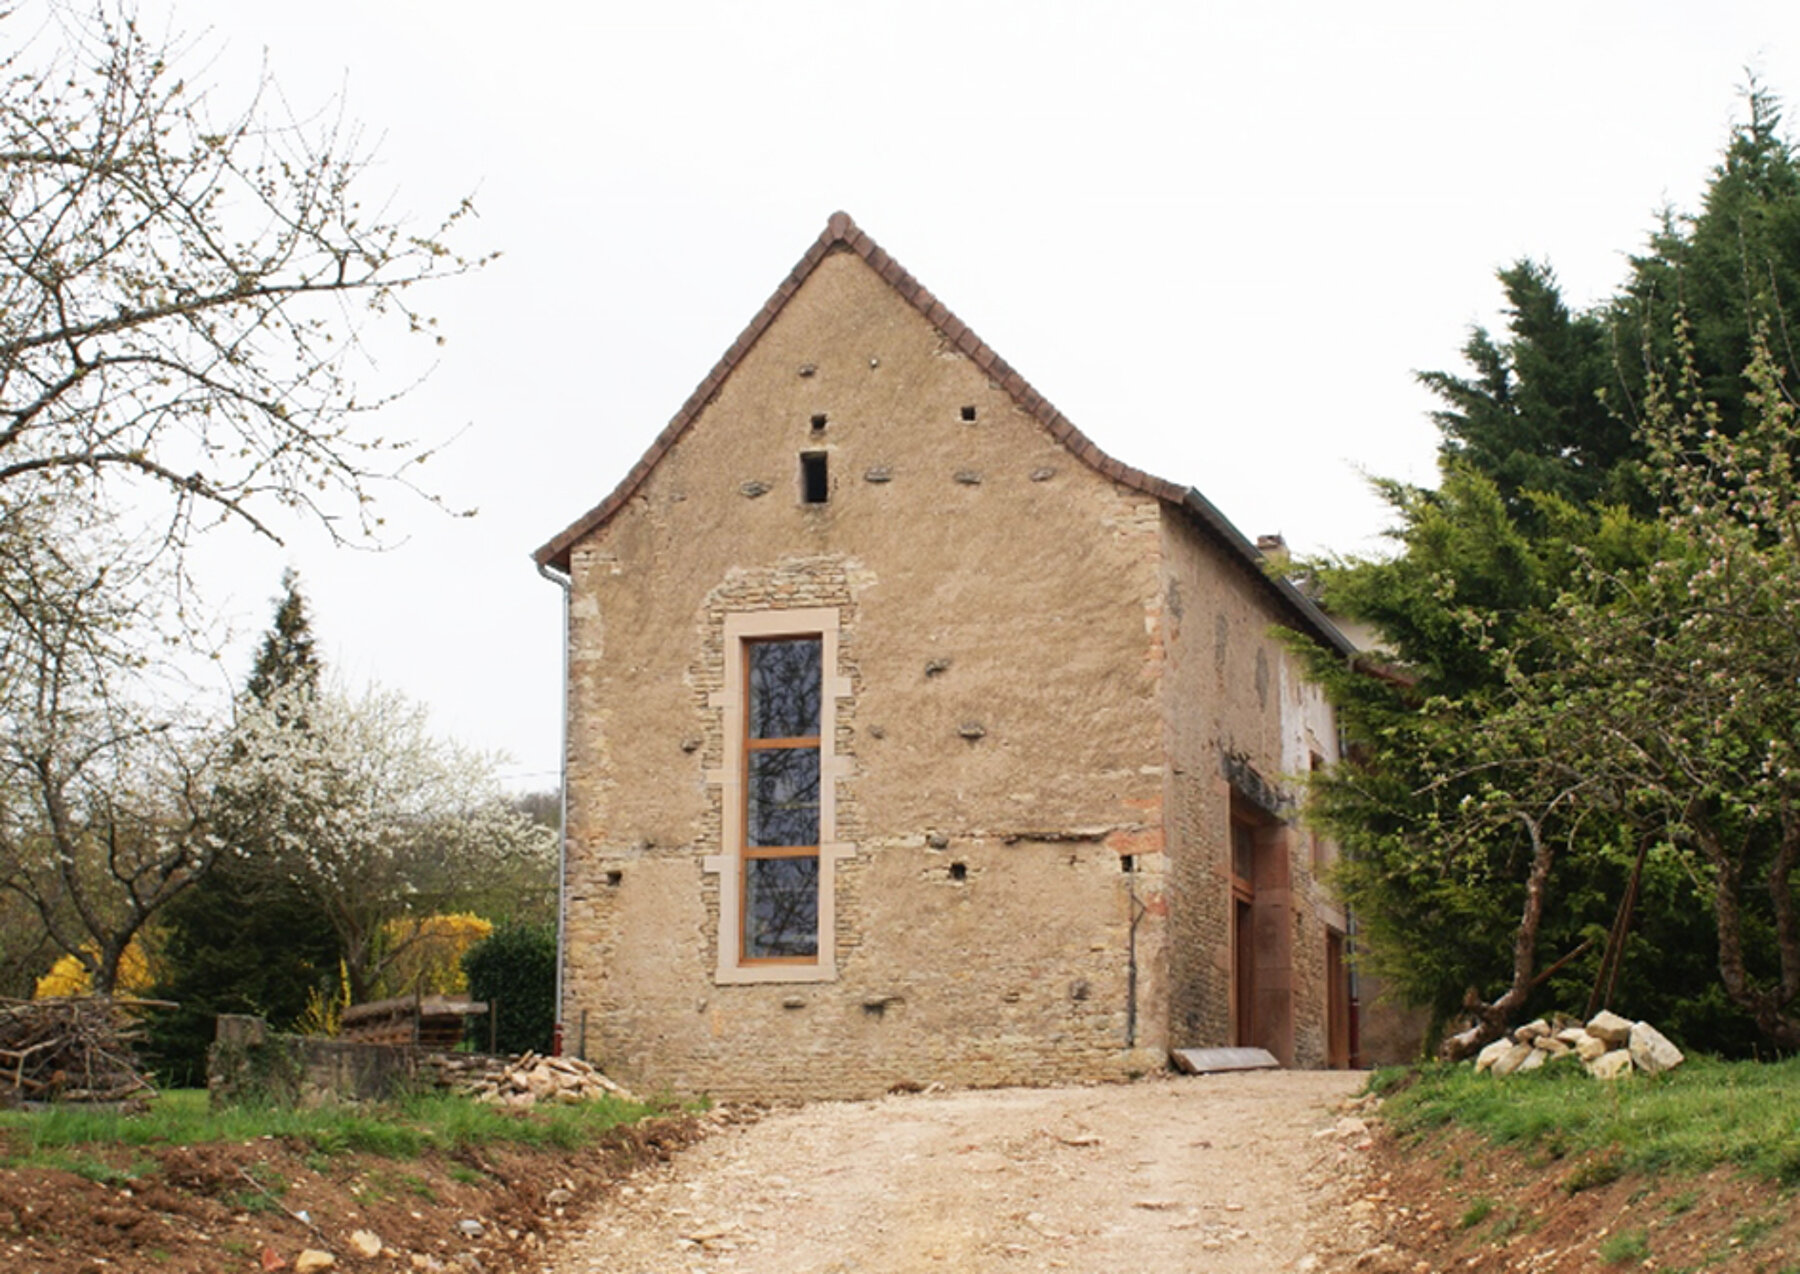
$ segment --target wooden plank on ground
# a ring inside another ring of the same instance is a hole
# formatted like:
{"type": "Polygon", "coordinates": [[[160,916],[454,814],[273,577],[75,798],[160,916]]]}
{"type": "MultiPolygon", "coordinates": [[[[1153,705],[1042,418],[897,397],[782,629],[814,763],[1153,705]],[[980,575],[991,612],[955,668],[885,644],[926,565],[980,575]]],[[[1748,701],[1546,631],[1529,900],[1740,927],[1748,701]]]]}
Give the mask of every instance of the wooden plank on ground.
{"type": "Polygon", "coordinates": [[[1250,1047],[1222,1047],[1173,1050],[1171,1055],[1177,1068],[1187,1074],[1207,1074],[1246,1070],[1279,1069],[1281,1064],[1266,1049],[1250,1047]]]}

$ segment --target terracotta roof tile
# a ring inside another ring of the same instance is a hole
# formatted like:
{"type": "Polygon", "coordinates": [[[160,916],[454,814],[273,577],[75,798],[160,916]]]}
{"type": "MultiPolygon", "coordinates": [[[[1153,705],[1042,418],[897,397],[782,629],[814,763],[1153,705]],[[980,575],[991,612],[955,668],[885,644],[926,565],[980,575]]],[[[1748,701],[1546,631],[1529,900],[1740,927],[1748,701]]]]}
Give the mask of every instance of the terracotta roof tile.
{"type": "Polygon", "coordinates": [[[858,227],[846,212],[832,213],[827,226],[618,487],[602,501],[536,551],[538,565],[568,572],[573,545],[611,517],[630,500],[655,464],[689,428],[735,368],[827,254],[837,251],[853,251],[943,334],[949,342],[970,357],[1055,439],[1083,462],[1113,480],[1183,510],[1192,521],[1233,553],[1315,637],[1347,654],[1354,650],[1318,608],[1285,581],[1265,574],[1260,552],[1199,492],[1129,467],[1105,454],[939,300],[858,227]]]}

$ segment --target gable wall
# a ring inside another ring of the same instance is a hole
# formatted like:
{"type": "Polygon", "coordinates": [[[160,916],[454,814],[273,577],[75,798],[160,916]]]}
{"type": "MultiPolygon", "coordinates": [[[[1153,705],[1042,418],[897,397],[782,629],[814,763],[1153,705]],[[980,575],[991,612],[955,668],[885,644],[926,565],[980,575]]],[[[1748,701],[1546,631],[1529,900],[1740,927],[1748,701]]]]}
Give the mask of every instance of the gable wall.
{"type": "MultiPolygon", "coordinates": [[[[1243,790],[1263,784],[1263,794],[1299,800],[1298,781],[1316,752],[1328,765],[1337,758],[1337,739],[1331,707],[1270,630],[1292,625],[1260,583],[1177,510],[1168,509],[1163,520],[1164,565],[1159,633],[1168,663],[1165,725],[1171,762],[1167,785],[1168,837],[1169,1036],[1174,1047],[1232,1045],[1230,825],[1233,782],[1243,790]]],[[[1286,994],[1288,1052],[1281,1060],[1295,1066],[1326,1064],[1324,955],[1327,922],[1342,929],[1344,919],[1315,879],[1313,838],[1287,808],[1287,824],[1279,829],[1286,879],[1271,898],[1285,932],[1287,984],[1267,978],[1264,993],[1286,994]]]]}
{"type": "Polygon", "coordinates": [[[570,865],[566,1022],[568,1041],[638,1085],[729,1096],[850,1096],[911,1082],[987,1084],[1112,1076],[1162,1062],[1163,996],[1157,909],[1163,826],[1159,657],[1149,631],[1160,604],[1160,504],[1082,466],[852,254],[827,256],[625,508],[573,547],[571,624],[570,865]],[[714,978],[721,890],[702,859],[720,853],[726,713],[712,703],[724,684],[726,614],[806,606],[837,609],[841,674],[850,681],[836,721],[838,825],[855,852],[838,867],[836,982],[722,986],[714,978]],[[824,507],[800,504],[797,453],[817,446],[829,452],[831,499],[824,507]]]}

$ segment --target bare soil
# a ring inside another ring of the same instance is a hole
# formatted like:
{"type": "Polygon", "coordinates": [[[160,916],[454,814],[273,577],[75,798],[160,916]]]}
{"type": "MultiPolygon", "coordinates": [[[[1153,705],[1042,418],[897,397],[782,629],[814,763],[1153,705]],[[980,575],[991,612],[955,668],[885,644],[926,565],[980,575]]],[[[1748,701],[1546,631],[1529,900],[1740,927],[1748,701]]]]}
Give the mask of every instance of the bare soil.
{"type": "Polygon", "coordinates": [[[566,1189],[572,1204],[593,1197],[640,1166],[663,1161],[702,1131],[701,1122],[686,1116],[616,1129],[600,1145],[578,1152],[525,1150],[499,1146],[404,1161],[357,1154],[321,1155],[303,1143],[264,1138],[241,1144],[78,1149],[69,1155],[81,1172],[31,1168],[0,1170],[0,1270],[10,1274],[208,1274],[290,1269],[306,1249],[331,1253],[337,1270],[481,1271],[488,1274],[535,1269],[562,1208],[549,1192],[566,1189]],[[380,1240],[380,1255],[360,1257],[351,1236],[360,1229],[380,1240]]]}
{"type": "Polygon", "coordinates": [[[1196,1270],[1258,1272],[1324,1269],[1328,1259],[1363,1249],[1338,1221],[1370,1142],[1367,1125],[1346,1109],[1364,1077],[1340,1072],[1262,1072],[1142,1081],[1134,1085],[907,1095],[860,1103],[823,1103],[780,1113],[714,1137],[619,1189],[594,1212],[585,1231],[554,1244],[541,1268],[549,1274],[651,1274],[693,1270],[727,1274],[907,1274],[911,1272],[1196,1270]]]}
{"type": "Polygon", "coordinates": [[[1363,1178],[1361,1196],[1347,1202],[1347,1219],[1361,1230],[1366,1246],[1349,1268],[1375,1274],[1417,1274],[1453,1270],[1558,1274],[1606,1270],[1733,1271],[1800,1274],[1800,1200],[1794,1191],[1723,1168],[1697,1176],[1667,1175],[1652,1180],[1620,1172],[1604,1156],[1571,1158],[1531,1157],[1489,1144],[1463,1130],[1442,1130],[1420,1140],[1402,1140],[1381,1129],[1363,1178]]]}
{"type": "Polygon", "coordinates": [[[1602,1161],[1524,1157],[1453,1130],[1401,1142],[1382,1126],[1370,1099],[1354,1097],[1362,1076],[1310,1072],[1151,1079],[1125,1086],[925,1094],[770,1111],[726,1110],[620,1128],[602,1145],[578,1152],[493,1147],[414,1160],[319,1154],[306,1145],[264,1138],[242,1144],[78,1151],[81,1171],[0,1170],[0,1270],[8,1274],[244,1274],[290,1268],[306,1248],[331,1252],[340,1271],[446,1271],[450,1274],[880,1274],[1060,1270],[1435,1274],[1439,1271],[1713,1270],[1800,1274],[1800,1198],[1724,1169],[1698,1178],[1633,1179],[1602,1161]],[[350,1236],[362,1229],[381,1239],[381,1256],[359,1257],[350,1236]]]}

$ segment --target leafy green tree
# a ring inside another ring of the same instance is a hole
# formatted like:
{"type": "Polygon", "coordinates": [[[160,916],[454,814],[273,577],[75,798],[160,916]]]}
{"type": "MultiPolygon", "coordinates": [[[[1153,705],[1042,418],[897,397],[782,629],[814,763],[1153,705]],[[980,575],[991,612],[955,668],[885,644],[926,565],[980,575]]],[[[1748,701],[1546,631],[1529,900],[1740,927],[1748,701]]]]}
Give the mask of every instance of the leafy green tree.
{"type": "Polygon", "coordinates": [[[1623,875],[1619,830],[1593,814],[1583,780],[1544,766],[1536,741],[1507,714],[1519,691],[1555,657],[1547,637],[1553,603],[1577,568],[1576,542],[1608,558],[1635,555],[1630,521],[1603,522],[1551,497],[1538,498],[1533,522],[1558,534],[1531,534],[1513,517],[1494,482],[1455,464],[1438,492],[1394,491],[1406,515],[1401,552],[1388,559],[1329,566],[1320,575],[1328,602],[1380,625],[1389,649],[1352,667],[1291,643],[1333,699],[1353,747],[1354,762],[1323,774],[1314,782],[1309,816],[1348,848],[1336,882],[1357,912],[1365,957],[1403,999],[1432,1009],[1433,1034],[1460,1014],[1474,1014],[1486,1032],[1561,989],[1546,983],[1596,950],[1611,918],[1607,898],[1623,875]]]}
{"type": "MultiPolygon", "coordinates": [[[[1356,674],[1296,647],[1334,696],[1361,761],[1318,782],[1311,811],[1349,850],[1339,883],[1360,916],[1371,960],[1410,1001],[1431,1006],[1440,1024],[1464,1014],[1476,1023],[1452,1045],[1471,1048],[1522,1011],[1579,1003],[1607,985],[1641,1015],[1707,1024],[1717,1048],[1782,1038],[1763,995],[1778,983],[1779,915],[1702,926],[1698,920],[1742,897],[1725,859],[1696,852],[1701,834],[1648,784],[1585,730],[1618,717],[1601,711],[1590,663],[1644,580],[1673,563],[1716,560],[1669,510],[1678,464],[1723,463],[1667,445],[1671,377],[1690,404],[1704,404],[1716,440],[1767,432],[1768,403],[1795,380],[1786,344],[1754,333],[1775,332],[1800,289],[1800,178],[1771,97],[1753,88],[1748,123],[1735,129],[1698,217],[1667,216],[1616,299],[1583,314],[1566,307],[1548,268],[1523,262],[1502,273],[1510,310],[1504,338],[1476,330],[1466,348],[1471,374],[1422,377],[1441,399],[1443,481],[1436,492],[1385,485],[1399,518],[1393,557],[1314,564],[1326,604],[1379,628],[1386,650],[1356,674]],[[1600,967],[1634,933],[1625,972],[1600,967]],[[1744,376],[1759,348],[1763,389],[1744,376]],[[1571,616],[1606,616],[1572,629],[1571,616]]],[[[1731,663],[1723,637],[1712,649],[1686,652],[1706,667],[1731,663]]],[[[1713,499],[1708,514],[1745,525],[1745,513],[1713,499]]]]}
{"type": "MultiPolygon", "coordinates": [[[[1780,129],[1780,103],[1754,82],[1745,94],[1749,120],[1734,128],[1696,216],[1665,210],[1644,254],[1636,255],[1618,296],[1587,311],[1571,311],[1549,266],[1524,260],[1498,272],[1506,300],[1507,328],[1501,337],[1476,327],[1463,348],[1469,372],[1426,371],[1419,377],[1444,403],[1432,416],[1442,432],[1441,455],[1490,478],[1520,522],[1533,527],[1533,493],[1554,495],[1579,506],[1597,502],[1625,506],[1648,518],[1656,512],[1656,476],[1647,472],[1641,413],[1653,378],[1686,361],[1728,432],[1737,428],[1745,409],[1743,375],[1759,323],[1784,333],[1785,316],[1800,313],[1800,168],[1780,129]],[[1688,331],[1684,350],[1676,350],[1677,323],[1688,331]]],[[[1784,380],[1792,381],[1800,351],[1779,340],[1771,351],[1784,380]]]]}
{"type": "Polygon", "coordinates": [[[1745,379],[1759,330],[1770,333],[1767,356],[1781,382],[1795,385],[1800,355],[1787,331],[1788,316],[1800,314],[1800,162],[1781,130],[1780,101],[1753,80],[1745,95],[1749,119],[1734,130],[1695,216],[1665,213],[1645,255],[1633,258],[1631,279],[1605,312],[1620,341],[1620,392],[1634,395],[1630,411],[1643,402],[1653,377],[1693,376],[1700,399],[1716,407],[1719,428],[1734,433],[1748,419],[1750,387],[1745,379]]]}

